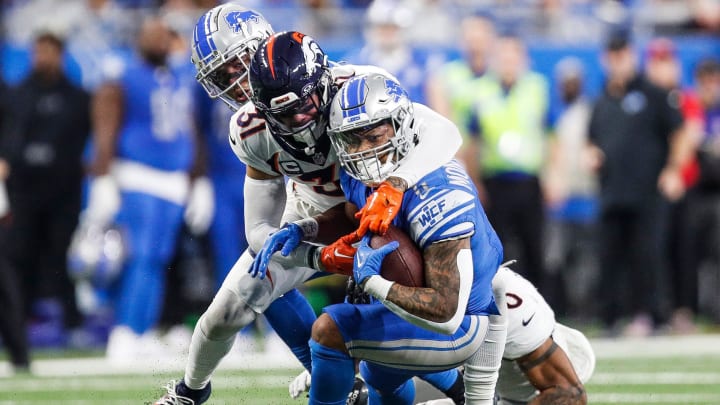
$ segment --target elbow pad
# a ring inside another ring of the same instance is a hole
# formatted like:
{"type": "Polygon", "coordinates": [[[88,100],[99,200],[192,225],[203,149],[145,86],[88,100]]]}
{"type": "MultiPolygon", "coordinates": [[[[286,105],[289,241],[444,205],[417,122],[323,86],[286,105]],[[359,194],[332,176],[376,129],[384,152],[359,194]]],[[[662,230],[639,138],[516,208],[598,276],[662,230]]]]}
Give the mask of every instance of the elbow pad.
{"type": "MultiPolygon", "coordinates": [[[[446,322],[436,322],[425,319],[409,313],[396,304],[376,296],[385,305],[394,313],[409,322],[417,326],[436,332],[448,335],[453,334],[462,323],[469,298],[473,280],[473,273],[472,254],[469,249],[463,249],[458,252],[457,260],[457,264],[460,276],[460,287],[458,299],[458,303],[455,314],[446,322]]],[[[368,292],[375,296],[371,291],[366,291],[368,292]]]]}
{"type": "Polygon", "coordinates": [[[244,185],[244,196],[245,202],[244,213],[246,238],[250,249],[254,252],[260,251],[268,235],[277,230],[280,226],[280,222],[285,208],[286,196],[284,179],[280,177],[268,180],[260,180],[246,177],[244,185]]]}

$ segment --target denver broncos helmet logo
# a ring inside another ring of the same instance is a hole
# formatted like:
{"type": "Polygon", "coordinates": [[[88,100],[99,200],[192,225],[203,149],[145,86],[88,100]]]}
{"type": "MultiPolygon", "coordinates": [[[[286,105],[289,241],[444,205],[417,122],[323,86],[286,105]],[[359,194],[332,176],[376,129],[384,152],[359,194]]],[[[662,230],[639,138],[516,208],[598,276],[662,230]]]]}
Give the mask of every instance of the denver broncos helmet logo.
{"type": "Polygon", "coordinates": [[[309,75],[313,75],[316,69],[321,66],[322,60],[318,61],[318,57],[322,58],[324,54],[316,42],[309,37],[305,35],[302,39],[302,49],[304,56],[307,72],[309,75]]]}
{"type": "Polygon", "coordinates": [[[234,33],[238,33],[242,32],[248,37],[250,33],[248,29],[250,22],[260,23],[260,15],[250,10],[246,11],[236,11],[228,13],[225,17],[225,20],[232,29],[234,33]]]}

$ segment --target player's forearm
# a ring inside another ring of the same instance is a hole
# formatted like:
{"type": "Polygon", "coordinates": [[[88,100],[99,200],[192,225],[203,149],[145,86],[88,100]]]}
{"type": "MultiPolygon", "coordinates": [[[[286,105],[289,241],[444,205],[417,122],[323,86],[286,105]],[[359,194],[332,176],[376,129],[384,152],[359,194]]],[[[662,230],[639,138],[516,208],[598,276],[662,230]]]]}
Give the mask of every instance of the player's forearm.
{"type": "Polygon", "coordinates": [[[103,175],[108,173],[115,155],[115,145],[121,125],[123,114],[123,93],[121,88],[117,85],[104,85],[97,92],[92,101],[92,106],[91,113],[93,125],[95,151],[95,155],[90,172],[95,175],[103,175]]]}
{"type": "Polygon", "coordinates": [[[457,311],[458,303],[458,293],[460,289],[460,276],[458,271],[457,252],[454,246],[459,245],[461,241],[451,241],[429,246],[423,254],[425,260],[427,288],[416,288],[395,284],[390,290],[387,298],[405,309],[412,314],[436,322],[446,322],[454,316],[457,311]]]}
{"type": "Polygon", "coordinates": [[[451,300],[441,296],[442,292],[431,288],[421,288],[409,287],[394,283],[389,292],[387,297],[387,301],[391,302],[402,308],[410,314],[434,322],[447,322],[451,317],[457,307],[457,303],[456,299],[451,300]]]}
{"type": "MultiPolygon", "coordinates": [[[[466,309],[472,283],[473,272],[472,267],[472,255],[469,249],[462,247],[469,243],[466,239],[436,243],[425,250],[426,282],[428,288],[416,288],[404,286],[394,283],[390,287],[385,297],[379,297],[373,293],[372,288],[368,292],[374,295],[379,299],[392,311],[402,318],[418,326],[441,333],[450,334],[455,332],[462,321],[466,309]]],[[[371,279],[368,283],[377,282],[371,279]]]]}

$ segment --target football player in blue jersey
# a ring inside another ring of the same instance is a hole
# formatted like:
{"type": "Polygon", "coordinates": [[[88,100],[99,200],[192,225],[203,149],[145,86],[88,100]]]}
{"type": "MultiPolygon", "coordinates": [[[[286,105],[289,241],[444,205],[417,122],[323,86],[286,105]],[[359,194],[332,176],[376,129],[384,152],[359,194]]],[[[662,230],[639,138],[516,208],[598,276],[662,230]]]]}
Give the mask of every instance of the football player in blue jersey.
{"type": "MultiPolygon", "coordinates": [[[[411,404],[414,397],[413,376],[437,372],[464,365],[465,398],[467,404],[492,404],[507,331],[506,318],[500,314],[506,300],[501,287],[493,291],[491,282],[499,267],[503,253],[502,245],[485,215],[472,182],[461,165],[453,160],[424,176],[403,195],[399,212],[392,223],[405,231],[423,251],[426,287],[403,286],[383,278],[379,271],[384,256],[398,247],[396,241],[375,250],[369,247],[370,233],[361,238],[354,256],[353,279],[363,290],[374,298],[375,303],[356,305],[346,303],[329,306],[313,325],[310,345],[312,354],[312,381],[322,381],[310,387],[310,404],[342,404],[353,383],[355,360],[364,360],[360,365],[361,374],[372,388],[369,395],[372,403],[411,404]]],[[[347,202],[316,217],[318,232],[325,232],[353,216],[346,216],[364,206],[373,189],[402,168],[420,140],[434,135],[432,124],[435,113],[424,105],[412,103],[403,88],[388,74],[371,73],[350,78],[334,97],[329,112],[329,135],[344,171],[340,178],[347,202]]],[[[262,272],[267,253],[282,248],[283,253],[293,250],[298,244],[296,240],[280,233],[273,235],[254,261],[262,272]]],[[[350,253],[360,236],[355,232],[343,237],[332,245],[350,253]]]]}
{"type": "MultiPolygon", "coordinates": [[[[304,366],[311,367],[308,342],[315,313],[295,287],[320,274],[316,262],[321,262],[325,271],[351,273],[352,259],[336,255],[333,250],[306,243],[286,257],[279,255],[269,260],[268,270],[259,277],[253,265],[254,252],[260,251],[269,235],[277,233],[322,243],[333,241],[313,232],[318,227],[312,216],[344,202],[339,179],[340,168],[325,131],[325,110],[338,86],[357,73],[380,69],[361,66],[336,66],[328,62],[325,54],[311,37],[295,32],[273,34],[269,24],[259,13],[229,2],[210,10],[199,19],[194,34],[192,51],[198,79],[211,97],[221,99],[238,110],[229,121],[230,145],[238,158],[246,164],[245,195],[245,228],[249,247],[235,263],[210,306],[201,317],[194,330],[183,380],[170,383],[166,394],[157,404],[202,403],[209,397],[211,375],[232,346],[237,332],[262,313],[304,366]],[[263,79],[268,91],[248,102],[252,92],[247,80],[251,58],[262,52],[262,64],[266,67],[263,79]],[[255,101],[263,102],[269,109],[256,108],[255,101]]],[[[418,152],[408,159],[407,170],[398,172],[374,192],[376,197],[359,216],[361,230],[383,231],[395,215],[405,188],[412,186],[421,175],[449,160],[462,142],[459,133],[449,121],[437,115],[432,125],[444,136],[429,137],[417,148],[418,152]]]]}
{"type": "Polygon", "coordinates": [[[154,327],[160,315],[164,287],[165,271],[172,256],[177,235],[182,225],[185,204],[191,188],[190,173],[194,155],[194,135],[190,119],[192,112],[191,90],[193,82],[173,70],[167,63],[171,34],[165,23],[156,16],[143,21],[139,34],[136,54],[129,58],[123,68],[99,88],[93,101],[94,161],[90,170],[94,176],[89,189],[88,205],[82,216],[82,220],[102,226],[115,222],[124,232],[128,255],[119,280],[111,287],[116,323],[109,337],[106,353],[111,360],[130,361],[150,355],[147,349],[153,347],[160,350],[160,344],[147,333],[154,327]]]}

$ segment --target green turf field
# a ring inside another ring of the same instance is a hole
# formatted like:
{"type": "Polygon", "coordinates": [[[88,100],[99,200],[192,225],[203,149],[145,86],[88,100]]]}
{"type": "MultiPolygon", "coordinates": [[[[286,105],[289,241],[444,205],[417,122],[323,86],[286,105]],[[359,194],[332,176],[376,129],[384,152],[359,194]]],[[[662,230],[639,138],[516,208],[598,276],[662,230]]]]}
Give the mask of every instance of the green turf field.
{"type": "MultiPolygon", "coordinates": [[[[595,374],[587,386],[591,404],[672,404],[683,405],[692,404],[720,405],[720,354],[713,352],[709,354],[666,355],[655,353],[644,357],[630,346],[627,357],[614,353],[598,358],[595,374]]],[[[150,403],[160,395],[162,385],[170,379],[179,377],[181,373],[150,372],[139,370],[137,374],[113,374],[101,369],[96,371],[76,368],[78,360],[64,359],[55,364],[47,376],[25,376],[19,375],[0,378],[0,405],[7,404],[143,404],[150,403]],[[59,366],[68,368],[65,372],[59,366]]],[[[305,399],[291,400],[287,394],[287,385],[300,370],[296,368],[284,368],[273,370],[250,370],[220,369],[213,380],[214,391],[210,404],[305,404],[305,399]]]]}

